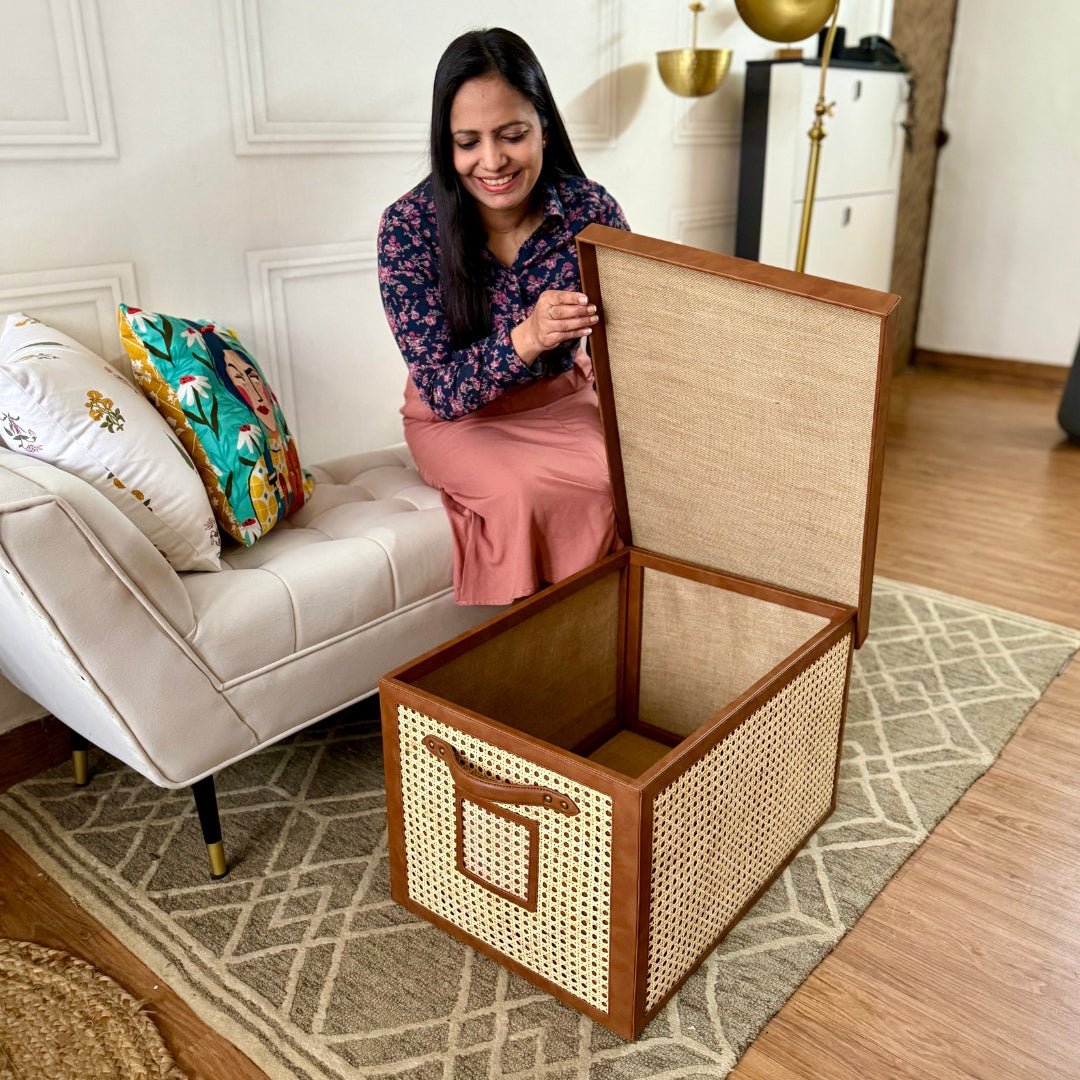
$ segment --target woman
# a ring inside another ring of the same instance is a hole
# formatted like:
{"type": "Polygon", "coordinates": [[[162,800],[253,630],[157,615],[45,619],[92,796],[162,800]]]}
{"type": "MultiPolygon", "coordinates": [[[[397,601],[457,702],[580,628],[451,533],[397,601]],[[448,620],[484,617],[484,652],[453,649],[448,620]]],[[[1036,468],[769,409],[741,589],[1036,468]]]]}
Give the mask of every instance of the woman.
{"type": "Polygon", "coordinates": [[[380,287],[387,318],[410,371],[402,413],[406,440],[424,481],[440,490],[454,536],[454,593],[459,604],[507,604],[590,565],[616,544],[609,478],[589,358],[581,346],[597,319],[595,307],[582,292],[573,236],[591,221],[628,229],[620,208],[604,189],[584,177],[538,60],[523,39],[499,28],[462,34],[444,52],[435,74],[431,131],[431,175],[383,212],[378,241],[380,287]]]}

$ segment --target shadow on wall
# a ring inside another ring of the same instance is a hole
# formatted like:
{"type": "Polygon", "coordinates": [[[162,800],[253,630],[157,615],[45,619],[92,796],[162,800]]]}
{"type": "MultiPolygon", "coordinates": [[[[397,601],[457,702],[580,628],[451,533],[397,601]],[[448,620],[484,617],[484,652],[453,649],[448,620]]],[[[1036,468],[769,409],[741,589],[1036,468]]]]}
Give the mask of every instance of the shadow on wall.
{"type": "Polygon", "coordinates": [[[614,138],[619,138],[625,133],[639,113],[644,100],[650,74],[650,67],[645,61],[626,65],[597,79],[572,100],[565,111],[569,113],[599,96],[613,94],[618,106],[614,138]]]}
{"type": "Polygon", "coordinates": [[[620,140],[640,114],[652,79],[656,81],[661,93],[671,98],[671,124],[667,155],[668,175],[662,179],[662,164],[658,162],[655,180],[668,186],[662,197],[671,210],[664,214],[663,223],[654,223],[649,231],[659,237],[725,254],[734,253],[739,148],[744,77],[743,71],[730,73],[716,93],[698,100],[678,98],[662,87],[654,62],[641,61],[624,65],[594,81],[568,103],[563,115],[585,110],[599,97],[614,93],[618,105],[613,138],[620,140]]]}

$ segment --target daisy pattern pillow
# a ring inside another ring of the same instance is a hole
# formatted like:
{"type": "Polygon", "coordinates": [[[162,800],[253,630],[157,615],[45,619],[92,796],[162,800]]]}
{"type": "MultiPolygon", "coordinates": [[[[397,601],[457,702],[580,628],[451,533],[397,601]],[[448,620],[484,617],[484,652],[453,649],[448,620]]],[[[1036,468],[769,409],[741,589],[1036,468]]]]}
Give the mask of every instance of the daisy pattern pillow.
{"type": "Polygon", "coordinates": [[[220,569],[220,536],[207,496],[191,458],[159,414],[116,368],[75,340],[25,314],[10,314],[0,335],[0,442],[10,450],[45,460],[77,476],[98,489],[133,522],[177,571],[214,571],[220,569]]]}
{"type": "Polygon", "coordinates": [[[139,386],[175,431],[195,463],[221,528],[236,540],[249,546],[282,519],[301,507],[314,489],[314,478],[301,466],[297,448],[278,402],[257,363],[232,331],[213,323],[148,312],[121,304],[117,313],[120,332],[139,386]]]}

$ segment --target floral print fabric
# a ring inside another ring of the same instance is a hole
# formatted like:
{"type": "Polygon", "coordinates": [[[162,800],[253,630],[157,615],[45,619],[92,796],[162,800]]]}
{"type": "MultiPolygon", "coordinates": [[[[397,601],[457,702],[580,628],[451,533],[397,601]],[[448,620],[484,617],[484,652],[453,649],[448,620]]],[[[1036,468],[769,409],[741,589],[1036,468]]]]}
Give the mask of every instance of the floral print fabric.
{"type": "Polygon", "coordinates": [[[0,336],[0,443],[11,450],[48,463],[75,476],[97,490],[134,524],[177,571],[214,571],[220,569],[220,538],[215,518],[194,464],[174,433],[146,398],[110,363],[60,331],[22,313],[9,317],[0,336]]]}
{"type": "Polygon", "coordinates": [[[174,430],[196,464],[222,530],[248,547],[278,522],[302,506],[314,488],[314,477],[301,467],[298,452],[278,402],[255,361],[231,330],[209,323],[147,312],[121,304],[117,313],[121,336],[131,360],[136,381],[174,430]]]}
{"type": "Polygon", "coordinates": [[[509,332],[530,315],[541,293],[546,290],[580,291],[581,284],[574,238],[590,222],[629,229],[619,205],[599,184],[576,176],[545,187],[545,220],[522,245],[512,267],[506,267],[488,250],[483,251],[485,282],[491,309],[493,327],[491,335],[460,350],[452,349],[438,282],[439,255],[436,218],[429,179],[422,182],[383,212],[378,239],[379,280],[384,309],[421,400],[441,419],[453,419],[475,411],[515,386],[571,370],[577,341],[547,352],[531,368],[516,354],[509,332]]]}

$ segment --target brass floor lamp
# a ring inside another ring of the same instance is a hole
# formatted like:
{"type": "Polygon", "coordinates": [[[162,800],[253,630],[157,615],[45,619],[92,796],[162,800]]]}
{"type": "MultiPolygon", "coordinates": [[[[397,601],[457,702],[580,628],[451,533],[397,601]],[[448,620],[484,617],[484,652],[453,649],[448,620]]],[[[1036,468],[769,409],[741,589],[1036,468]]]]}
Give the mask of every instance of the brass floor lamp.
{"type": "Polygon", "coordinates": [[[829,28],[822,51],[820,82],[814,122],[808,134],[811,142],[798,249],[795,270],[802,273],[805,266],[814,196],[816,185],[821,143],[825,136],[823,117],[832,114],[833,105],[825,103],[825,80],[836,32],[840,0],[735,0],[736,8],[743,20],[754,32],[767,39],[779,42],[798,41],[819,32],[828,20],[829,28]]]}
{"type": "MultiPolygon", "coordinates": [[[[821,145],[825,135],[823,116],[832,114],[833,105],[825,103],[825,80],[836,32],[840,0],[735,0],[736,9],[746,25],[760,36],[768,40],[785,43],[803,40],[817,33],[829,22],[829,30],[822,50],[820,84],[813,125],[808,133],[811,143],[800,233],[795,269],[804,272],[821,145]]],[[[694,97],[710,93],[717,88],[727,72],[731,57],[731,50],[706,50],[697,48],[697,19],[704,7],[701,2],[689,4],[693,15],[693,44],[690,49],[672,50],[656,54],[663,82],[674,92],[683,96],[694,97]]]]}

